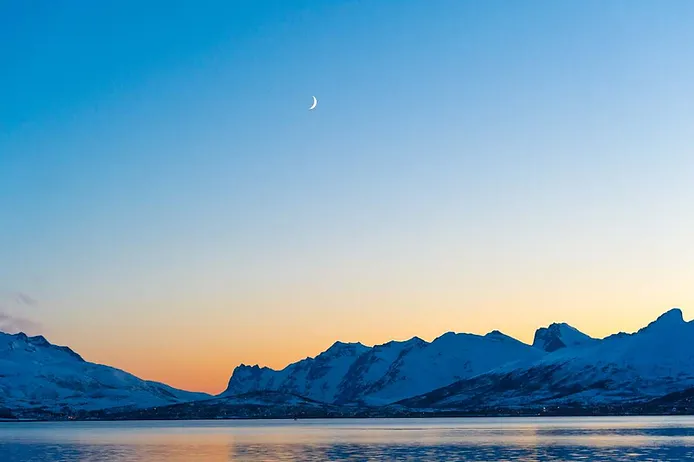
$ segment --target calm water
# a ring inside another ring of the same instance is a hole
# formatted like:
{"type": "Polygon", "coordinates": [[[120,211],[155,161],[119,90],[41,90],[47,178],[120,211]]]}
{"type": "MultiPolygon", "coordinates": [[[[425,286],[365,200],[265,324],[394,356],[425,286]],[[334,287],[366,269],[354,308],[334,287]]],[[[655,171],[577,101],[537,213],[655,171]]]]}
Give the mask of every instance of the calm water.
{"type": "Polygon", "coordinates": [[[373,461],[388,460],[417,461],[665,461],[694,460],[694,417],[650,418],[630,417],[626,418],[552,418],[396,419],[281,421],[210,421],[188,422],[0,423],[0,461],[73,462],[96,461],[139,462],[306,461],[373,461]]]}

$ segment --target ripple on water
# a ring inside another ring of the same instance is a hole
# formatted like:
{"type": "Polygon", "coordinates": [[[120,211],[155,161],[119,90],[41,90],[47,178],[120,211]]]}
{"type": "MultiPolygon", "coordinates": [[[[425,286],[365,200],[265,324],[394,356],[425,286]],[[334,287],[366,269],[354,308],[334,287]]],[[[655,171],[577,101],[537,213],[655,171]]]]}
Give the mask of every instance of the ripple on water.
{"type": "Polygon", "coordinates": [[[293,421],[157,422],[114,422],[27,424],[0,424],[0,462],[139,462],[320,461],[521,461],[589,461],[602,462],[679,461],[694,460],[694,419],[662,419],[626,418],[622,419],[446,419],[417,420],[293,421]]]}

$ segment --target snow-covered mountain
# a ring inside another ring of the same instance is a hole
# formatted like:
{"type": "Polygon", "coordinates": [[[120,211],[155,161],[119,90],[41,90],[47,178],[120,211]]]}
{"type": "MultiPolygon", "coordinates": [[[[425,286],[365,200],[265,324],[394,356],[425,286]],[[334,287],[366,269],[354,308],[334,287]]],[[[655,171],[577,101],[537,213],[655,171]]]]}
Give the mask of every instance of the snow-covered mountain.
{"type": "Polygon", "coordinates": [[[361,344],[351,344],[337,343],[315,358],[309,358],[290,365],[280,371],[252,366],[241,365],[235,369],[224,396],[230,396],[256,391],[278,391],[296,394],[320,401],[338,404],[365,403],[371,405],[381,405],[391,403],[451,384],[458,380],[478,375],[508,363],[532,361],[542,357],[547,353],[496,331],[483,335],[447,333],[429,343],[416,337],[402,342],[394,341],[369,348],[361,344]]]}
{"type": "Polygon", "coordinates": [[[47,417],[91,411],[90,416],[165,416],[169,418],[237,415],[282,417],[281,409],[304,415],[318,416],[383,415],[417,415],[425,413],[521,411],[543,409],[592,409],[618,406],[626,413],[657,406],[683,406],[694,397],[694,321],[685,322],[680,309],[672,309],[634,334],[621,333],[595,340],[566,324],[554,324],[537,330],[532,346],[495,331],[482,335],[449,332],[429,342],[416,337],[406,341],[394,341],[371,347],[358,343],[337,342],[316,357],[304,359],[281,370],[241,365],[235,369],[225,392],[214,400],[204,394],[180,391],[163,384],[142,380],[121,370],[87,362],[71,349],[50,344],[45,338],[0,333],[0,414],[47,417]],[[170,406],[200,400],[207,400],[193,405],[170,406]]]}
{"type": "Polygon", "coordinates": [[[372,405],[381,405],[390,403],[450,384],[456,381],[483,373],[501,365],[540,358],[543,354],[532,347],[499,332],[495,331],[483,336],[450,332],[439,337],[430,343],[418,339],[406,342],[398,349],[391,346],[395,342],[375,347],[363,356],[349,373],[341,387],[342,393],[338,402],[353,402],[357,401],[372,405]]]}
{"type": "Polygon", "coordinates": [[[635,402],[642,402],[694,387],[694,322],[685,322],[680,309],[673,309],[660,316],[657,320],[633,334],[616,334],[599,341],[582,341],[580,347],[556,349],[537,361],[517,367],[506,365],[484,374],[464,380],[405,402],[407,406],[464,409],[504,407],[513,408],[532,406],[573,405],[585,406],[635,402]]]}
{"type": "Polygon", "coordinates": [[[281,370],[277,371],[264,367],[240,365],[234,371],[227,388],[223,395],[227,396],[244,394],[257,391],[281,391],[287,393],[292,393],[323,402],[330,403],[335,401],[339,391],[338,387],[342,379],[359,357],[370,349],[360,343],[350,343],[336,342],[331,347],[314,358],[308,358],[292,364],[281,370]]]}
{"type": "Polygon", "coordinates": [[[0,332],[0,408],[6,408],[12,411],[33,410],[37,412],[59,413],[120,407],[141,408],[164,405],[210,397],[204,394],[181,391],[160,383],[142,380],[129,373],[110,367],[87,362],[70,348],[53,345],[41,336],[29,337],[22,333],[11,335],[0,332]]]}
{"type": "Polygon", "coordinates": [[[540,328],[536,331],[533,343],[533,346],[548,352],[552,352],[567,347],[578,347],[587,345],[596,342],[597,340],[581,332],[577,329],[565,323],[554,323],[547,327],[540,328]]]}

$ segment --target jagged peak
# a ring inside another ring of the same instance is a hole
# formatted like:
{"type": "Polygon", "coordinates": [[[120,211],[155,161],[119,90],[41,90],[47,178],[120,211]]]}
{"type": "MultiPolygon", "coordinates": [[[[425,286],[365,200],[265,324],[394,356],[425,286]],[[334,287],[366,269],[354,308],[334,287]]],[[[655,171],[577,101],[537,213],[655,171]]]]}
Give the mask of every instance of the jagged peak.
{"type": "Polygon", "coordinates": [[[595,341],[596,340],[572,326],[566,323],[553,323],[548,326],[537,329],[534,336],[533,347],[539,348],[548,352],[552,352],[570,346],[581,346],[595,341]]]}
{"type": "Polygon", "coordinates": [[[257,364],[251,365],[247,365],[243,363],[242,363],[235,367],[235,370],[271,370],[269,367],[265,366],[261,366],[257,364]]]}
{"type": "Polygon", "coordinates": [[[265,366],[253,365],[247,365],[242,363],[235,367],[229,379],[227,388],[223,394],[229,393],[229,390],[232,388],[233,384],[253,377],[257,378],[268,372],[274,372],[273,370],[265,366]]]}
{"type": "Polygon", "coordinates": [[[650,323],[639,331],[640,332],[659,330],[665,330],[679,327],[687,324],[684,320],[682,310],[679,308],[672,308],[661,315],[654,321],[650,323]]]}
{"type": "Polygon", "coordinates": [[[85,360],[77,353],[67,346],[62,346],[51,344],[43,335],[29,336],[23,332],[19,332],[15,334],[7,334],[1,331],[0,334],[5,335],[11,338],[13,342],[20,342],[27,345],[31,345],[33,347],[45,348],[64,352],[80,362],[85,362],[85,360]]]}
{"type": "MultiPolygon", "coordinates": [[[[326,350],[319,354],[316,358],[326,356],[330,357],[337,356],[361,354],[370,348],[359,342],[348,342],[336,341],[326,350]]],[[[315,358],[307,357],[302,361],[311,361],[315,358]]]]}
{"type": "Polygon", "coordinates": [[[552,323],[546,328],[550,330],[555,330],[564,328],[568,328],[573,330],[577,330],[572,326],[567,323],[563,322],[559,323],[554,322],[556,323],[552,323]]]}
{"type": "Polygon", "coordinates": [[[348,348],[346,349],[359,348],[368,348],[360,342],[348,342],[336,341],[329,347],[327,351],[334,349],[343,349],[348,348]]]}
{"type": "Polygon", "coordinates": [[[682,310],[679,308],[672,308],[661,315],[657,318],[655,322],[668,322],[685,323],[682,310]]]}

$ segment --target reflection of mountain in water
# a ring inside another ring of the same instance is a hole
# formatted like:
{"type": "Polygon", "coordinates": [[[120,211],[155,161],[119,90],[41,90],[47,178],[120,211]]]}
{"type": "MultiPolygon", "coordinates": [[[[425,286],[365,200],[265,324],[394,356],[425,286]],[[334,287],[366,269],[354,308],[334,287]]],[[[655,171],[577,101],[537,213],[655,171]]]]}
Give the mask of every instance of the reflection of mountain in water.
{"type": "Polygon", "coordinates": [[[316,461],[379,460],[408,460],[429,461],[452,460],[481,461],[498,460],[595,461],[599,462],[689,460],[693,457],[694,419],[604,418],[526,418],[521,419],[438,419],[385,421],[377,419],[298,422],[291,421],[165,422],[127,422],[52,423],[50,428],[6,423],[0,430],[0,460],[7,462],[33,461],[38,462],[84,462],[96,460],[124,460],[136,462],[187,462],[200,459],[208,462],[286,460],[316,461]]]}

